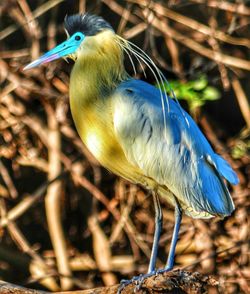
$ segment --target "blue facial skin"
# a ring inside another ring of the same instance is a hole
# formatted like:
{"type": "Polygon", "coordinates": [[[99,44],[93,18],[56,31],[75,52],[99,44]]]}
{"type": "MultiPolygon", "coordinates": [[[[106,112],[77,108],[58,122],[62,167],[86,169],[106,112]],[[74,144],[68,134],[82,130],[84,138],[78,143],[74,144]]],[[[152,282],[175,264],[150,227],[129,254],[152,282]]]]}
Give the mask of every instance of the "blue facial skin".
{"type": "Polygon", "coordinates": [[[79,47],[82,41],[84,40],[85,36],[84,34],[80,32],[76,32],[76,33],[72,35],[69,39],[62,43],[57,46],[40,57],[36,60],[25,66],[23,70],[25,70],[33,68],[41,64],[47,63],[49,62],[71,54],[75,52],[79,47]]]}

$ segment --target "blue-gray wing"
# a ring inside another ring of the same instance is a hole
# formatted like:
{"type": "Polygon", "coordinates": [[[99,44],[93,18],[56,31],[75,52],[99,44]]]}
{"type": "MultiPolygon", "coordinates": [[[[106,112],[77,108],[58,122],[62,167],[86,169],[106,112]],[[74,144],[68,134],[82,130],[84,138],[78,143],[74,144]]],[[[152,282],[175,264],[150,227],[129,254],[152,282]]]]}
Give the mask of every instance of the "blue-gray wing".
{"type": "Polygon", "coordinates": [[[225,160],[213,151],[210,145],[191,117],[174,101],[169,98],[169,109],[165,109],[166,124],[164,124],[162,107],[160,95],[160,91],[154,87],[142,81],[131,79],[121,84],[115,93],[114,106],[114,124],[115,132],[128,160],[141,169],[146,176],[155,180],[159,185],[167,187],[182,203],[198,212],[207,212],[213,215],[230,215],[234,209],[233,201],[223,180],[223,178],[234,184],[238,184],[238,178],[236,174],[225,160]]]}

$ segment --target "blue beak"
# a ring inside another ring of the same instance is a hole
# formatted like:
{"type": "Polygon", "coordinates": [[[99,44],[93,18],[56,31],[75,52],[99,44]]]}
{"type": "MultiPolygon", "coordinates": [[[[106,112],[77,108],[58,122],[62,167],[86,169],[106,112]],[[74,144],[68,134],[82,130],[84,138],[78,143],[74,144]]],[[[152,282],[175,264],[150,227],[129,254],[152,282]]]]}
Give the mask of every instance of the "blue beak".
{"type": "Polygon", "coordinates": [[[44,64],[49,62],[74,53],[79,47],[82,41],[84,40],[85,36],[82,32],[78,32],[73,35],[66,41],[60,44],[40,57],[36,60],[25,66],[23,70],[31,69],[32,68],[36,67],[41,64],[44,64]]]}

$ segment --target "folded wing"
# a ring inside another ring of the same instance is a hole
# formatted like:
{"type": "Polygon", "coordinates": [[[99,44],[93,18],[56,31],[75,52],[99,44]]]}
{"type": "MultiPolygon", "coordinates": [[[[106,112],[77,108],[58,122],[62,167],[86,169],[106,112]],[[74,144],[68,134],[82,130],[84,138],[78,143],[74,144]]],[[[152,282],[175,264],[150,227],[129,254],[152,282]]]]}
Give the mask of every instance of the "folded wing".
{"type": "Polygon", "coordinates": [[[238,184],[238,179],[236,174],[225,160],[214,152],[208,142],[191,117],[176,103],[169,98],[169,110],[166,106],[165,112],[166,124],[164,123],[160,91],[154,87],[144,82],[131,79],[121,84],[115,95],[114,104],[114,125],[116,134],[128,160],[141,169],[146,176],[154,179],[159,185],[167,187],[182,203],[198,212],[206,212],[213,215],[219,215],[223,216],[231,214],[234,209],[233,201],[225,184],[223,178],[233,184],[238,184]]]}

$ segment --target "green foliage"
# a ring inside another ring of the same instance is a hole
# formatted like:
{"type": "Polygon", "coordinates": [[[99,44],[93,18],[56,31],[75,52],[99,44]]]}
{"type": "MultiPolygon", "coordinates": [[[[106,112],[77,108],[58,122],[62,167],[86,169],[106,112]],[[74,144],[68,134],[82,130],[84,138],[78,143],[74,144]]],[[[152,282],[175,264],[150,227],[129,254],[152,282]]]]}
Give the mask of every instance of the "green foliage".
{"type": "Polygon", "coordinates": [[[178,99],[186,100],[188,104],[191,111],[192,111],[196,108],[202,106],[208,101],[216,100],[220,98],[220,92],[214,87],[208,85],[208,81],[206,76],[204,75],[197,79],[198,80],[189,81],[185,83],[178,81],[170,81],[169,84],[164,83],[161,85],[161,89],[165,89],[170,95],[171,97],[171,87],[173,91],[174,91],[177,98],[178,99]]]}
{"type": "Polygon", "coordinates": [[[236,159],[240,159],[247,154],[249,154],[250,152],[250,140],[244,140],[246,141],[240,140],[233,148],[231,153],[233,158],[236,159]]]}

